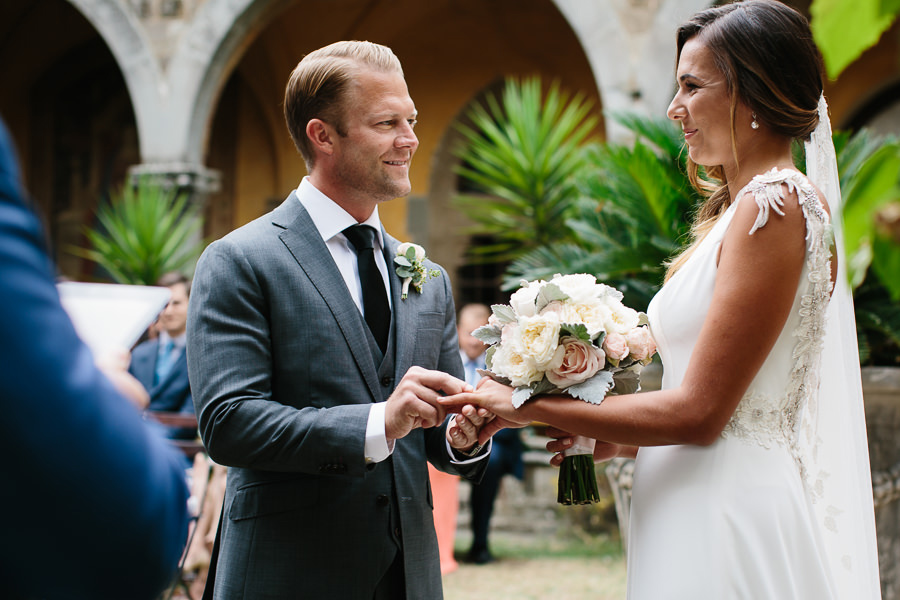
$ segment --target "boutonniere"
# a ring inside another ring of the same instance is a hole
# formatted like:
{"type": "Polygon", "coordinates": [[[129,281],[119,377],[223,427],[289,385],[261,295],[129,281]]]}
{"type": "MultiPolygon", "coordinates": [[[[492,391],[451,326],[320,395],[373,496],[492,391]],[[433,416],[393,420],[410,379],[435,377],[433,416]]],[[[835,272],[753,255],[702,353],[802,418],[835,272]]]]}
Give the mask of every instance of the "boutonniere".
{"type": "Polygon", "coordinates": [[[410,283],[420,294],[424,283],[429,277],[436,277],[440,275],[440,271],[435,269],[429,270],[425,268],[424,262],[426,258],[425,251],[422,246],[408,242],[400,244],[394,259],[397,275],[403,279],[402,284],[401,299],[407,299],[410,283]]]}

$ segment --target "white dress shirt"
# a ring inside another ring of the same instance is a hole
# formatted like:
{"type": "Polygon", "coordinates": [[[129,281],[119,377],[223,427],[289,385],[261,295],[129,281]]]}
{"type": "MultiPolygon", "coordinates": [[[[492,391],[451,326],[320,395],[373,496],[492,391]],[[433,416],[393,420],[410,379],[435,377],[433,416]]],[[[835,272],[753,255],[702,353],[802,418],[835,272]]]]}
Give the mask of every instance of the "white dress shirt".
{"type": "MultiPolygon", "coordinates": [[[[359,223],[349,213],[320,191],[309,181],[308,177],[304,177],[296,190],[296,194],[300,202],[307,211],[331,254],[360,312],[364,314],[364,306],[356,252],[342,230],[359,223]]],[[[393,441],[387,442],[385,430],[385,402],[371,404],[367,425],[365,447],[366,462],[382,462],[393,452],[393,441]]],[[[383,254],[384,243],[377,205],[372,214],[364,223],[375,228],[375,260],[385,284],[385,289],[389,290],[386,265],[383,254]]],[[[386,290],[389,306],[391,301],[390,295],[386,290]]]]}
{"type": "MultiPolygon", "coordinates": [[[[300,202],[307,211],[331,254],[360,312],[364,314],[364,306],[356,252],[342,231],[348,227],[358,224],[355,218],[313,185],[305,176],[296,190],[296,194],[300,202]]],[[[394,447],[394,441],[387,441],[385,430],[385,402],[372,403],[367,423],[366,437],[364,450],[366,462],[381,462],[390,456],[394,447]]],[[[387,267],[383,253],[384,243],[377,205],[372,214],[363,224],[371,226],[375,229],[375,260],[384,281],[386,290],[390,290],[387,267]]],[[[453,462],[464,464],[483,459],[486,453],[475,458],[459,461],[447,440],[446,447],[453,462]]],[[[391,295],[386,291],[389,304],[391,304],[391,295]]]]}

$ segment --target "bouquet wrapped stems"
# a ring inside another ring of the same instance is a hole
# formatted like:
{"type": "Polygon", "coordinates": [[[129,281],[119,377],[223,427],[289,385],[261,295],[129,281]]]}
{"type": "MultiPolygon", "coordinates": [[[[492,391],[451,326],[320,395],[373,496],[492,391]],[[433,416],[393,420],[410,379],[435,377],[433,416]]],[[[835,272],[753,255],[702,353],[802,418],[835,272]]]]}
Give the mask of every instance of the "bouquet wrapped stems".
{"type": "Polygon", "coordinates": [[[564,452],[564,459],[560,467],[558,490],[558,503],[565,505],[582,504],[588,504],[600,501],[600,496],[594,467],[593,454],[595,440],[581,436],[576,436],[574,445],[564,452]]]}

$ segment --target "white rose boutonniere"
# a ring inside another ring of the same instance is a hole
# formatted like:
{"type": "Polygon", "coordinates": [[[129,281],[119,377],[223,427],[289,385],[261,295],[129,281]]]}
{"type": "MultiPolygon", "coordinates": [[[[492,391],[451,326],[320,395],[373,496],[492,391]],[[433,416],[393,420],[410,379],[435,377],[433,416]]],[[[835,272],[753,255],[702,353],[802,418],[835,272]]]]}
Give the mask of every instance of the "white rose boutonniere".
{"type": "Polygon", "coordinates": [[[407,299],[410,283],[421,294],[423,284],[427,279],[439,276],[441,271],[435,269],[427,270],[424,264],[426,257],[424,247],[408,242],[400,244],[394,259],[397,275],[403,279],[401,295],[401,299],[407,299]]]}

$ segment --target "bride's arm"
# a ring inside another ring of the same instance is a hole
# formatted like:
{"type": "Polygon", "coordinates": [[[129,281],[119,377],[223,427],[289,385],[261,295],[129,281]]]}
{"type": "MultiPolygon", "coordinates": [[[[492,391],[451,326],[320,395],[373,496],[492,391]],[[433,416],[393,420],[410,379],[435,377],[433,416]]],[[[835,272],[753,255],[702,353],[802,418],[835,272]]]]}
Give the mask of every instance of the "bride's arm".
{"type": "Polygon", "coordinates": [[[544,422],[566,431],[621,445],[636,446],[678,444],[708,445],[716,440],[775,343],[788,317],[798,285],[805,255],[805,221],[795,193],[785,197],[784,216],[772,213],[767,224],[752,235],[748,234],[759,213],[751,197],[741,200],[722,244],[712,301],[681,386],[673,389],[629,395],[607,397],[600,406],[563,396],[536,396],[517,409],[512,409],[510,401],[511,389],[494,382],[485,382],[475,393],[459,395],[442,401],[448,407],[467,402],[484,406],[505,420],[513,423],[544,422]]]}

